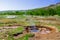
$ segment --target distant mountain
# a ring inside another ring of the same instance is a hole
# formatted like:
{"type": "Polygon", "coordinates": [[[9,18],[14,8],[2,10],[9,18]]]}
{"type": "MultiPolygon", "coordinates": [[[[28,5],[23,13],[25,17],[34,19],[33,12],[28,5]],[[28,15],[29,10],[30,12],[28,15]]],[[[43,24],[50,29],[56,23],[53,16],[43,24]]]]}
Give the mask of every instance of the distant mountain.
{"type": "MultiPolygon", "coordinates": [[[[59,6],[60,8],[60,2],[57,2],[59,3],[49,5],[49,6],[41,8],[43,9],[51,8],[55,8],[59,6]]],[[[40,8],[36,8],[39,9],[40,9],[40,8]]]]}

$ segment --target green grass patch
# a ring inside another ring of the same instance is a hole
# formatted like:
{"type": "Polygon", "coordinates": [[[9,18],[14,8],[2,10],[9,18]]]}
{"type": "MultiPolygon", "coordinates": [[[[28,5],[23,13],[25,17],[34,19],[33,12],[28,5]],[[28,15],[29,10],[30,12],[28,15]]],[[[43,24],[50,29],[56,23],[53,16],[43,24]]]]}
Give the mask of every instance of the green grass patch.
{"type": "Polygon", "coordinates": [[[57,26],[58,30],[59,32],[60,30],[60,26],[57,26]]]}
{"type": "Polygon", "coordinates": [[[16,40],[27,40],[33,35],[31,34],[26,34],[26,35],[16,40]]]}
{"type": "Polygon", "coordinates": [[[21,26],[15,29],[11,29],[10,32],[12,34],[18,33],[23,31],[25,29],[21,26]]]}

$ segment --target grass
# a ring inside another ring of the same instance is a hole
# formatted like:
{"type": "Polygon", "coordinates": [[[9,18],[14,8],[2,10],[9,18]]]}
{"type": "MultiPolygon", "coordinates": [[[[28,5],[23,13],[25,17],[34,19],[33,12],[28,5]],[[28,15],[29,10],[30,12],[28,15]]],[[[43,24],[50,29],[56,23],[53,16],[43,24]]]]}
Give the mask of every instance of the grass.
{"type": "Polygon", "coordinates": [[[57,27],[60,32],[60,26],[57,26],[57,27]]]}
{"type": "MultiPolygon", "coordinates": [[[[7,29],[9,30],[8,35],[11,35],[7,37],[6,40],[15,40],[13,37],[12,34],[15,34],[23,31],[25,29],[23,28],[24,24],[26,26],[33,24],[32,23],[32,22],[36,21],[35,22],[36,25],[40,24],[38,25],[43,24],[45,23],[40,23],[39,21],[35,20],[31,21],[31,23],[29,22],[26,21],[26,18],[28,18],[28,16],[20,15],[15,15],[18,17],[11,19],[9,19],[5,17],[10,15],[0,15],[0,19],[1,17],[0,21],[0,23],[1,21],[0,26],[5,26],[3,25],[7,26],[6,25],[12,25],[10,24],[14,25],[14,23],[23,25],[23,26],[20,26],[18,28],[14,29],[9,29],[11,30],[7,29]],[[7,23],[8,24],[6,24],[6,23],[7,23]]],[[[32,34],[26,34],[26,35],[18,39],[15,39],[18,40],[28,40],[31,35],[32,34]]],[[[57,26],[57,27],[60,32],[60,26],[57,26]]],[[[53,24],[49,24],[47,25],[51,25],[53,24]]],[[[1,38],[0,40],[2,40],[1,38]]],[[[32,17],[31,18],[32,20],[32,17]]]]}
{"type": "Polygon", "coordinates": [[[28,40],[29,36],[27,35],[24,36],[16,40],[28,40]]]}
{"type": "Polygon", "coordinates": [[[16,40],[27,40],[33,35],[31,34],[26,34],[26,35],[16,40]]]}
{"type": "MultiPolygon", "coordinates": [[[[0,33],[1,34],[3,34],[1,35],[0,36],[2,36],[5,38],[3,39],[5,40],[16,40],[13,38],[13,34],[15,34],[23,31],[25,29],[21,26],[17,27],[19,28],[13,29],[8,29],[8,32],[5,32],[3,33],[4,32],[0,33]],[[6,35],[7,33],[8,37],[5,37],[3,35],[5,35],[6,35]]],[[[24,35],[24,39],[27,39],[25,37],[28,37],[26,36],[25,36],[24,35]]],[[[2,40],[1,37],[0,40],[2,40]]],[[[19,40],[20,40],[20,39],[16,39],[19,40]]],[[[23,39],[22,37],[21,40],[22,39],[23,39]]]]}
{"type": "Polygon", "coordinates": [[[18,33],[23,31],[25,29],[21,26],[15,29],[11,29],[10,32],[12,34],[18,33]]]}

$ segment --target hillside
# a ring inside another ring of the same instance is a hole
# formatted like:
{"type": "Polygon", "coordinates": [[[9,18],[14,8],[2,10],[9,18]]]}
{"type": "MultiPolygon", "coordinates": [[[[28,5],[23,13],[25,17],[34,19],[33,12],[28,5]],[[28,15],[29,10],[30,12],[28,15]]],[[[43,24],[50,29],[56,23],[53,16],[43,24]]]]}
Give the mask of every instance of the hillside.
{"type": "Polygon", "coordinates": [[[35,15],[48,16],[59,15],[60,17],[60,3],[55,3],[57,4],[53,4],[49,6],[41,8],[37,8],[28,10],[14,10],[6,11],[2,11],[1,10],[0,15],[25,15],[23,14],[28,15],[35,15]]]}

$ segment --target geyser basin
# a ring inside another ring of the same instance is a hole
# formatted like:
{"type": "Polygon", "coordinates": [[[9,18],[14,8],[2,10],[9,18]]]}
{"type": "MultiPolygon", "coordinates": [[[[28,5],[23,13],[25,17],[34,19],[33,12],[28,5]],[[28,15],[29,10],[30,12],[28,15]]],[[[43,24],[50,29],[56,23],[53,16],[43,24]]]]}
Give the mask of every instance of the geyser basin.
{"type": "Polygon", "coordinates": [[[57,32],[57,29],[55,27],[51,26],[52,27],[48,26],[27,26],[26,29],[27,27],[26,31],[28,28],[29,32],[33,33],[34,31],[34,33],[39,32],[41,34],[45,34],[57,32]]]}

